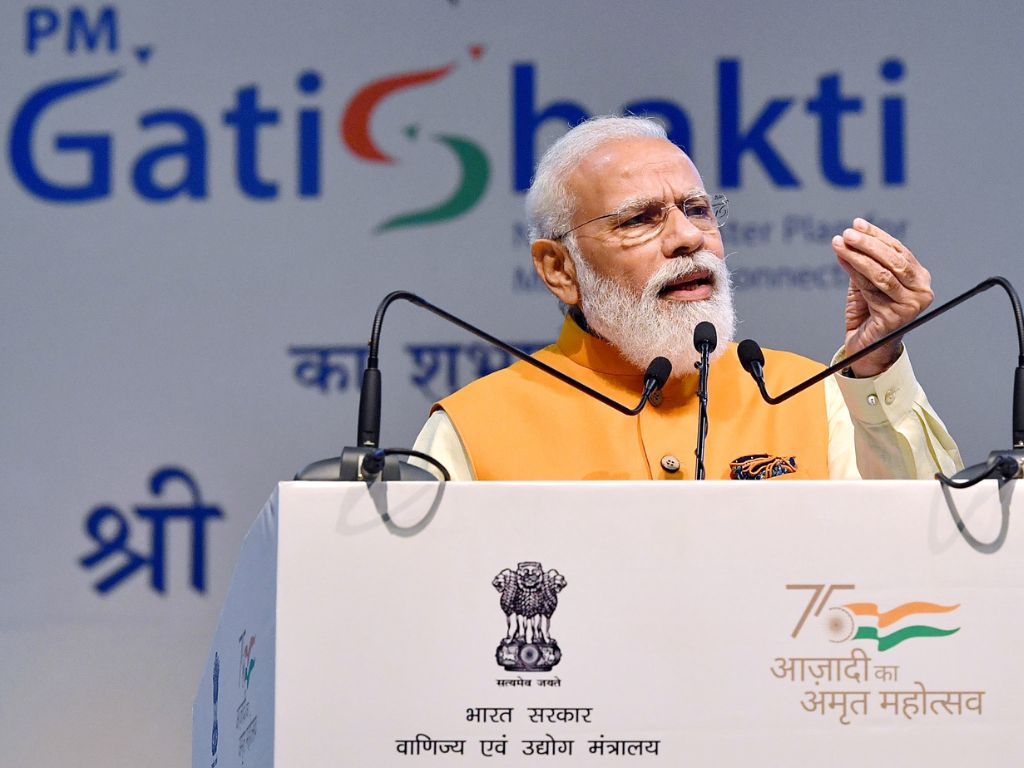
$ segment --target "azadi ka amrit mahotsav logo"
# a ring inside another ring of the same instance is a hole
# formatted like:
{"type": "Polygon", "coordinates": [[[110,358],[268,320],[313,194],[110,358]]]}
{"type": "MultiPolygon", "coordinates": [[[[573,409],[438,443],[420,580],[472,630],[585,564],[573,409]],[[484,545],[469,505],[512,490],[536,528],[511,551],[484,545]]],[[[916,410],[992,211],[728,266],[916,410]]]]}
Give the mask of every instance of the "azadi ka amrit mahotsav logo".
{"type": "Polygon", "coordinates": [[[876,642],[879,651],[884,652],[912,638],[933,637],[946,637],[959,631],[960,627],[939,626],[936,620],[940,615],[954,613],[960,605],[943,605],[922,601],[911,601],[883,611],[874,602],[850,603],[829,610],[828,628],[834,642],[865,640],[876,642]]]}

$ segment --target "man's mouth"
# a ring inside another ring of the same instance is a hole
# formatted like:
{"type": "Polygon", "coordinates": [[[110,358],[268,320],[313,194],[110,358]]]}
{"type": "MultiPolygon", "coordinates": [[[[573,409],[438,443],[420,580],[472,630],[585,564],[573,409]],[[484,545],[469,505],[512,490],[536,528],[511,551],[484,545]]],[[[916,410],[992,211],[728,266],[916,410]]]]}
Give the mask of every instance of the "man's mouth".
{"type": "Polygon", "coordinates": [[[659,298],[675,301],[698,301],[708,299],[713,295],[715,288],[714,276],[708,270],[699,270],[691,274],[673,281],[668,284],[659,291],[659,298]]]}

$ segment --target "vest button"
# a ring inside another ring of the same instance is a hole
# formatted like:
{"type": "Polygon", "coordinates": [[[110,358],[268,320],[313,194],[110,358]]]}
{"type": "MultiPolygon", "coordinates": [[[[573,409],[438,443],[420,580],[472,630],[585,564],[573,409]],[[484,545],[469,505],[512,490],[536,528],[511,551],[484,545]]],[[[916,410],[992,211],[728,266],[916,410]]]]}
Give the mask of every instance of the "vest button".
{"type": "Polygon", "coordinates": [[[660,405],[663,401],[663,395],[660,390],[656,390],[649,396],[648,402],[652,405],[656,407],[660,405]]]}
{"type": "Polygon", "coordinates": [[[669,454],[662,457],[660,462],[662,467],[666,472],[673,473],[678,472],[681,466],[680,461],[674,456],[669,454]]]}

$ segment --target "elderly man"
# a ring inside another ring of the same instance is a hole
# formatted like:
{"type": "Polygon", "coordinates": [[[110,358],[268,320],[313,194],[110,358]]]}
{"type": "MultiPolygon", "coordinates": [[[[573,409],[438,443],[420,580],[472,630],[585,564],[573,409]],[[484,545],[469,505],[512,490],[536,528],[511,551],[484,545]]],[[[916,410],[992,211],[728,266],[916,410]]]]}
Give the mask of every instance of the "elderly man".
{"type": "MultiPolygon", "coordinates": [[[[539,359],[624,403],[638,400],[646,365],[659,354],[672,362],[672,376],[657,399],[638,416],[626,417],[522,362],[478,380],[436,404],[415,445],[445,463],[455,479],[691,479],[697,416],[694,328],[702,319],[714,323],[720,340],[710,370],[709,407],[710,428],[705,457],[707,478],[930,478],[938,469],[948,473],[961,465],[957,449],[917,383],[902,345],[897,343],[856,361],[846,372],[775,407],[765,404],[738,362],[732,341],[735,325],[730,284],[719,225],[727,204],[723,197],[708,195],[696,167],[653,120],[606,116],[570,129],[541,159],[526,204],[531,227],[532,255],[537,274],[567,311],[558,342],[536,354],[539,359]]],[[[930,275],[900,241],[861,218],[831,242],[839,263],[849,276],[844,354],[851,354],[919,315],[931,302],[930,275]]],[[[789,353],[765,350],[768,388],[777,392],[821,370],[821,365],[789,353]]]]}

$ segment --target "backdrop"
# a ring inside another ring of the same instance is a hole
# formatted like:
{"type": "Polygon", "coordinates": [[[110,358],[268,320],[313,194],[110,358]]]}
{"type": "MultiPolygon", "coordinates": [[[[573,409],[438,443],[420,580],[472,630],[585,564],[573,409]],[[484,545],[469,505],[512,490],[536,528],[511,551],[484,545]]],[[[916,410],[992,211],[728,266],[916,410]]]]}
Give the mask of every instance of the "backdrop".
{"type": "MultiPolygon", "coordinates": [[[[4,4],[0,12],[0,111],[4,157],[0,177],[3,534],[0,538],[0,735],[5,765],[183,765],[189,754],[189,707],[242,536],[276,481],[354,441],[358,381],[375,304],[390,290],[409,289],[523,346],[550,342],[560,326],[557,306],[532,278],[521,203],[536,157],[568,124],[588,115],[629,111],[656,116],[695,159],[707,186],[734,201],[725,234],[743,335],[827,361],[841,341],[845,284],[827,242],[857,215],[867,216],[905,241],[932,273],[940,301],[995,273],[1020,283],[1018,236],[1022,158],[1015,145],[1024,116],[1019,61],[1024,13],[1011,1],[953,9],[926,2],[715,4],[437,0],[316,2],[183,0],[173,4],[4,4]]],[[[1007,301],[991,292],[908,340],[915,368],[969,463],[1010,442],[1010,379],[1016,349],[1007,301]]],[[[395,305],[385,328],[382,359],[385,381],[384,444],[410,445],[433,399],[506,361],[409,305],[395,305]]],[[[240,638],[239,656],[257,660],[259,650],[240,638]]]]}

